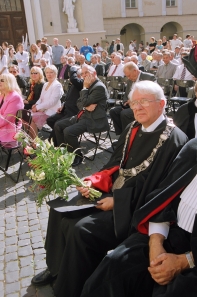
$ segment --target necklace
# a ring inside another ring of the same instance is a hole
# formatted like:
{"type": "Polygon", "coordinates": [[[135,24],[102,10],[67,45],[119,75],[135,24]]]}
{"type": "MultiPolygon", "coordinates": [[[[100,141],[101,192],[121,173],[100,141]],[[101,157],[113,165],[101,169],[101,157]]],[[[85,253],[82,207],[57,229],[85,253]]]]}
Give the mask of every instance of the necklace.
{"type": "Polygon", "coordinates": [[[155,156],[158,150],[169,137],[170,137],[171,133],[175,127],[172,123],[167,123],[166,127],[162,134],[160,135],[159,140],[156,146],[153,150],[150,156],[139,165],[130,169],[123,169],[122,166],[123,163],[125,158],[126,148],[128,141],[130,137],[131,131],[135,123],[134,121],[131,125],[129,130],[126,136],[126,140],[124,145],[122,158],[120,162],[119,171],[119,175],[115,181],[112,187],[112,192],[113,190],[122,188],[122,187],[127,180],[132,178],[137,175],[141,172],[148,168],[151,163],[152,163],[155,156]],[[124,177],[128,176],[128,178],[124,177]]]}

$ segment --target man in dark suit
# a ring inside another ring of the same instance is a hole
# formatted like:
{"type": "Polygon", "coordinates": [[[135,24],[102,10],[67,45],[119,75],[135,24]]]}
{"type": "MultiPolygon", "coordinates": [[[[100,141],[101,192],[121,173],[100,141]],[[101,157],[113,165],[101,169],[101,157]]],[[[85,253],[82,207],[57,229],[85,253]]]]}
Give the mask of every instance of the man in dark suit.
{"type": "Polygon", "coordinates": [[[104,76],[104,66],[98,63],[98,59],[96,54],[94,55],[92,55],[91,60],[91,66],[95,68],[97,75],[98,76],[104,76]]]}
{"type": "Polygon", "coordinates": [[[69,71],[70,67],[68,63],[68,58],[67,56],[63,56],[59,59],[61,60],[61,65],[58,70],[58,79],[69,79],[69,71]]]}
{"type": "MultiPolygon", "coordinates": [[[[108,94],[107,90],[105,86],[102,82],[98,80],[95,69],[88,65],[82,67],[81,75],[84,80],[83,84],[83,88],[80,93],[80,97],[77,101],[77,106],[80,111],[77,116],[66,119],[56,122],[54,129],[57,141],[58,146],[62,144],[68,144],[68,151],[72,152],[79,147],[78,136],[86,132],[95,133],[109,130],[109,126],[105,109],[106,107],[106,101],[108,98],[108,94]]],[[[78,166],[82,161],[82,155],[79,149],[72,166],[78,166]]]]}
{"type": "Polygon", "coordinates": [[[153,74],[145,73],[139,70],[137,65],[133,62],[129,62],[127,63],[126,63],[123,70],[125,75],[128,79],[124,97],[122,105],[118,106],[115,107],[110,110],[110,115],[114,125],[116,135],[120,135],[127,125],[133,121],[134,119],[133,111],[129,108],[128,97],[129,94],[133,87],[135,83],[136,82],[140,81],[145,80],[155,81],[155,77],[153,74]]]}
{"type": "MultiPolygon", "coordinates": [[[[77,114],[79,110],[77,106],[77,101],[80,96],[80,92],[83,87],[83,79],[81,79],[81,74],[80,76],[81,69],[75,66],[72,66],[69,70],[70,81],[71,85],[66,95],[65,101],[62,106],[62,107],[58,109],[56,114],[51,116],[47,119],[47,124],[53,129],[56,122],[69,118],[77,114]]],[[[53,139],[54,145],[57,146],[57,141],[55,135],[54,130],[52,130],[49,139],[53,139]]]]}

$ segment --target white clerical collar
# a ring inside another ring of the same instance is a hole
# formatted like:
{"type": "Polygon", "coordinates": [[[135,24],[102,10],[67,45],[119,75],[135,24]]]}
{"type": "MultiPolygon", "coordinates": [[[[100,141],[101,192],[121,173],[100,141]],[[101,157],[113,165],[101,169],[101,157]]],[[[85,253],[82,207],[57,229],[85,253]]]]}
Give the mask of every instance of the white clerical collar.
{"type": "Polygon", "coordinates": [[[141,128],[143,132],[150,132],[154,131],[161,122],[165,120],[165,118],[163,114],[161,114],[157,120],[148,127],[146,129],[142,124],[142,128],[141,128]]]}

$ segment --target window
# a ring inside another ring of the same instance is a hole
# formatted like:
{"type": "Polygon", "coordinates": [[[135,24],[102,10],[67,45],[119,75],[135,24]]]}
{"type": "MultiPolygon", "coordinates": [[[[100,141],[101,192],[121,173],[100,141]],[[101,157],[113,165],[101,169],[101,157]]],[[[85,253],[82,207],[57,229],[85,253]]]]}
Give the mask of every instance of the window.
{"type": "Polygon", "coordinates": [[[136,1],[134,0],[125,0],[126,8],[136,8],[136,1]]]}
{"type": "Polygon", "coordinates": [[[168,7],[175,6],[175,0],[166,0],[166,6],[168,7]]]}
{"type": "Polygon", "coordinates": [[[4,12],[5,11],[21,11],[21,4],[20,0],[0,0],[0,11],[4,12]]]}

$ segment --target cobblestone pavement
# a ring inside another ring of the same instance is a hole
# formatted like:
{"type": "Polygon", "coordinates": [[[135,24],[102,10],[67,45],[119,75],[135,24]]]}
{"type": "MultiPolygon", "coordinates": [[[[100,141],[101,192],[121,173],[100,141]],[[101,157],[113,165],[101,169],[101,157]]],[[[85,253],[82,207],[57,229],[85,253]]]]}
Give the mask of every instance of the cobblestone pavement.
{"type": "MultiPolygon", "coordinates": [[[[44,243],[46,235],[49,208],[46,203],[40,208],[37,207],[35,194],[28,191],[28,187],[31,183],[26,176],[26,172],[29,170],[28,166],[25,162],[22,167],[22,172],[18,183],[16,184],[0,170],[0,191],[1,195],[0,200],[0,283],[0,297],[54,297],[53,291],[50,285],[37,288],[31,285],[31,278],[36,274],[40,272],[46,268],[44,243]]],[[[79,177],[87,176],[94,172],[99,170],[109,159],[110,153],[99,149],[94,162],[92,162],[86,159],[81,165],[76,168],[76,172],[79,177]]],[[[12,165],[9,172],[14,172],[18,164],[18,154],[14,154],[12,160],[12,165]]],[[[92,146],[88,141],[82,141],[81,146],[86,147],[85,151],[92,146]]],[[[0,153],[0,164],[4,163],[5,159],[5,155],[0,153]]],[[[115,137],[114,132],[111,137],[115,137]]]]}

